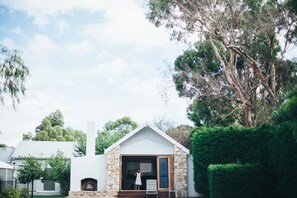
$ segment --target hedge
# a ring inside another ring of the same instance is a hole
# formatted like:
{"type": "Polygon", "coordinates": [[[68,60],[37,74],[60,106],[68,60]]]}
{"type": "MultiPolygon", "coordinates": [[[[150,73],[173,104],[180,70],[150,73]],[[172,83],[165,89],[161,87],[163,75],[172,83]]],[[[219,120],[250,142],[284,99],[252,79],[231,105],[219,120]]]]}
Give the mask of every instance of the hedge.
{"type": "Polygon", "coordinates": [[[263,193],[262,189],[263,189],[264,176],[260,164],[222,164],[218,165],[209,165],[208,170],[209,185],[210,193],[210,197],[213,198],[263,198],[267,197],[263,193]]]}
{"type": "Polygon", "coordinates": [[[276,178],[276,184],[275,188],[277,193],[277,197],[284,198],[297,198],[297,141],[294,137],[294,134],[297,134],[297,122],[287,122],[279,125],[273,126],[271,132],[271,138],[269,147],[270,149],[270,163],[273,169],[273,172],[276,178]]]}
{"type": "Polygon", "coordinates": [[[297,123],[292,121],[272,126],[265,126],[258,128],[238,128],[234,127],[220,128],[201,128],[196,130],[194,134],[192,144],[193,154],[194,172],[195,190],[207,196],[209,195],[208,172],[208,167],[210,164],[245,163],[259,163],[263,166],[262,173],[265,176],[262,190],[263,194],[271,198],[297,198],[297,140],[296,136],[297,132],[297,123]]]}
{"type": "Polygon", "coordinates": [[[205,195],[209,195],[209,189],[207,173],[207,169],[210,164],[224,164],[237,162],[242,163],[265,163],[268,159],[268,138],[267,127],[263,127],[262,130],[258,130],[249,128],[225,127],[218,127],[216,128],[199,128],[195,131],[192,143],[193,156],[195,189],[196,191],[205,195]]]}

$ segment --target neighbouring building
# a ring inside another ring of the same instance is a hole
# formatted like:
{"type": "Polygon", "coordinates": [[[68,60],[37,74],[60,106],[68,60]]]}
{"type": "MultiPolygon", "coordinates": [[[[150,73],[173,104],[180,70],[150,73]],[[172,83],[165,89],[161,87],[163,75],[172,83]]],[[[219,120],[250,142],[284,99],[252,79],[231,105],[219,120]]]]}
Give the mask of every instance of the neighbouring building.
{"type": "MultiPolygon", "coordinates": [[[[22,167],[24,163],[24,158],[29,156],[34,157],[41,161],[44,161],[55,155],[59,152],[63,153],[65,157],[70,159],[74,153],[74,146],[75,142],[68,142],[46,141],[21,141],[15,149],[11,157],[11,165],[13,165],[15,169],[14,178],[17,178],[17,173],[18,169],[22,167]]],[[[60,184],[53,181],[48,181],[34,180],[34,195],[60,195],[60,184]]]]}
{"type": "Polygon", "coordinates": [[[175,193],[176,197],[193,197],[199,195],[194,191],[193,176],[193,165],[191,156],[189,154],[189,150],[160,130],[152,125],[147,123],[137,128],[106,149],[104,154],[100,155],[95,155],[95,126],[94,122],[88,122],[87,145],[87,151],[86,156],[80,157],[72,157],[71,162],[71,183],[69,195],[70,198],[83,197],[117,197],[126,192],[132,193],[137,192],[134,188],[134,184],[135,178],[134,174],[138,169],[142,172],[143,176],[141,177],[142,185],[140,189],[144,194],[146,189],[146,180],[153,179],[157,181],[157,190],[161,193],[175,193]]]}

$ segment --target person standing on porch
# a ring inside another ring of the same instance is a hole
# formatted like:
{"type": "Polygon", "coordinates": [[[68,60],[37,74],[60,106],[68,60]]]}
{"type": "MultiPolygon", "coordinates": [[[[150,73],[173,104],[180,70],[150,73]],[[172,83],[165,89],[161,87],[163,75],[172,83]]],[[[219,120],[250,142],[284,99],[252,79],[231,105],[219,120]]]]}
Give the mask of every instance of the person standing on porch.
{"type": "Polygon", "coordinates": [[[141,178],[142,174],[138,168],[138,171],[136,173],[135,188],[135,190],[140,190],[140,187],[142,184],[141,178]]]}

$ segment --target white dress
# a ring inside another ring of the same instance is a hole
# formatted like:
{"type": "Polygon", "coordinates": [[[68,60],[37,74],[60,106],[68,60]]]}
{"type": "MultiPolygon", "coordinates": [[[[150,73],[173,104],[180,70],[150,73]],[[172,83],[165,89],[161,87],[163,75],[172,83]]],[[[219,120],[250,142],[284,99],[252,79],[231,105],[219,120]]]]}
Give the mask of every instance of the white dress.
{"type": "Polygon", "coordinates": [[[142,185],[141,178],[141,173],[136,173],[136,176],[135,185],[142,185]]]}

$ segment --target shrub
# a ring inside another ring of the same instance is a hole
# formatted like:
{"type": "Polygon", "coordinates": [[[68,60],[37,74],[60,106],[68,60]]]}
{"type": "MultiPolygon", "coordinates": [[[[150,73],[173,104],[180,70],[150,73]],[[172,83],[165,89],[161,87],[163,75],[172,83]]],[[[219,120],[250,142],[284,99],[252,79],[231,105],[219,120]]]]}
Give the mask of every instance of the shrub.
{"type": "Polygon", "coordinates": [[[1,198],[2,197],[3,198],[20,198],[20,191],[18,189],[11,187],[7,188],[2,192],[1,198]]]}
{"type": "Polygon", "coordinates": [[[285,198],[297,198],[297,143],[293,137],[294,134],[297,134],[297,123],[293,122],[287,122],[282,124],[273,126],[271,132],[272,137],[270,141],[270,156],[272,168],[277,181],[275,188],[278,194],[278,197],[285,198]]]}
{"type": "Polygon", "coordinates": [[[210,195],[211,198],[248,198],[262,198],[267,197],[263,193],[262,188],[263,190],[264,175],[259,164],[222,164],[218,165],[209,165],[208,172],[210,195]]]}
{"type": "Polygon", "coordinates": [[[268,160],[268,155],[267,157],[268,149],[267,145],[268,139],[267,129],[270,127],[263,127],[259,129],[229,127],[224,128],[222,127],[217,128],[202,128],[196,130],[193,138],[192,145],[193,154],[194,172],[195,190],[200,193],[207,195],[209,194],[207,172],[208,166],[211,164],[224,164],[237,162],[244,163],[253,163],[264,162],[268,160]]]}
{"type": "Polygon", "coordinates": [[[20,192],[20,198],[29,198],[29,193],[28,188],[25,187],[21,189],[20,192]]]}

